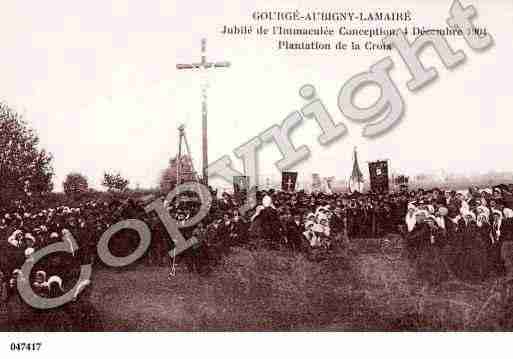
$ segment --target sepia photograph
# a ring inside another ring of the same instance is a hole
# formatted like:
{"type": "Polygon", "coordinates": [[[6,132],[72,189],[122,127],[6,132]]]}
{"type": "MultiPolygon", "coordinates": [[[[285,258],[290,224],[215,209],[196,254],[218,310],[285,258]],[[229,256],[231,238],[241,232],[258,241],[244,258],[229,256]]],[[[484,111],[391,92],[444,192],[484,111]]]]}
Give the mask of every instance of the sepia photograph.
{"type": "MultiPolygon", "coordinates": [[[[278,333],[340,335],[337,340],[364,339],[363,333],[376,333],[386,338],[402,333],[462,333],[513,331],[513,169],[511,132],[513,3],[509,0],[412,0],[232,1],[124,0],[46,3],[24,0],[3,4],[0,21],[4,30],[0,72],[0,327],[5,353],[45,352],[55,338],[95,344],[94,333],[124,335],[114,340],[129,345],[143,345],[145,336],[133,337],[130,333],[155,333],[162,342],[182,333],[225,334],[228,341],[244,333],[266,335],[272,341],[278,333]]],[[[255,344],[257,336],[247,336],[243,345],[255,344]]]]}

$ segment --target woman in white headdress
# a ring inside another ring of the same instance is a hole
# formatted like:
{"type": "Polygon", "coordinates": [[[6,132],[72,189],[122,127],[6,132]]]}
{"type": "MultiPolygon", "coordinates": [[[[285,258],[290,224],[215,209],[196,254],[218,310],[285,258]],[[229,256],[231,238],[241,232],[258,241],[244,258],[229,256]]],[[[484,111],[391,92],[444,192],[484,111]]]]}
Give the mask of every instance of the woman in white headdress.
{"type": "Polygon", "coordinates": [[[429,243],[429,228],[427,225],[426,220],[429,216],[427,210],[418,210],[414,212],[416,222],[415,223],[412,230],[406,234],[406,243],[410,259],[414,259],[418,257],[418,256],[429,243]]]}
{"type": "Polygon", "coordinates": [[[62,229],[62,238],[69,247],[70,253],[74,256],[77,249],[74,244],[74,239],[72,234],[70,230],[66,229],[62,229]]]}
{"type": "Polygon", "coordinates": [[[435,220],[438,227],[446,231],[446,236],[448,236],[447,231],[449,231],[449,228],[447,228],[451,225],[447,222],[446,217],[448,213],[448,209],[445,207],[439,207],[436,213],[435,214],[435,220]]]}
{"type": "Polygon", "coordinates": [[[27,263],[28,262],[34,262],[33,253],[34,255],[35,251],[34,248],[30,247],[24,251],[25,258],[27,263]]]}
{"type": "Polygon", "coordinates": [[[477,214],[477,226],[484,232],[489,233],[490,229],[489,217],[483,212],[477,214]]]}
{"type": "Polygon", "coordinates": [[[36,272],[35,280],[33,286],[38,292],[41,295],[52,298],[58,297],[64,294],[63,281],[61,277],[57,275],[52,275],[47,279],[47,275],[45,271],[40,270],[36,272]]]}
{"type": "Polygon", "coordinates": [[[504,218],[507,219],[513,218],[513,210],[511,208],[505,207],[503,210],[504,218]]]}
{"type": "Polygon", "coordinates": [[[272,203],[272,199],[269,195],[265,195],[262,200],[262,204],[264,208],[270,208],[268,207],[274,208],[273,201],[272,203]]]}
{"type": "Polygon", "coordinates": [[[460,213],[467,213],[470,209],[468,202],[463,198],[461,200],[460,209],[460,213]]]}
{"type": "Polygon", "coordinates": [[[316,225],[314,221],[307,221],[305,224],[305,229],[306,229],[303,233],[303,235],[308,242],[310,247],[312,248],[316,248],[321,246],[321,240],[319,234],[314,229],[315,225],[316,225]]]}
{"type": "Polygon", "coordinates": [[[23,240],[23,231],[19,230],[15,230],[7,239],[8,243],[17,248],[21,248],[23,240]]]}
{"type": "Polygon", "coordinates": [[[490,212],[489,208],[482,204],[482,202],[479,202],[478,206],[476,208],[476,212],[479,216],[479,214],[483,214],[488,217],[490,216],[490,212]]]}
{"type": "Polygon", "coordinates": [[[462,210],[461,213],[466,226],[468,226],[472,224],[476,224],[477,220],[475,213],[469,210],[462,210]]]}
{"type": "Polygon", "coordinates": [[[412,232],[416,224],[416,210],[417,212],[416,206],[415,206],[411,203],[409,203],[407,209],[407,213],[405,219],[406,226],[408,232],[412,232]]]}

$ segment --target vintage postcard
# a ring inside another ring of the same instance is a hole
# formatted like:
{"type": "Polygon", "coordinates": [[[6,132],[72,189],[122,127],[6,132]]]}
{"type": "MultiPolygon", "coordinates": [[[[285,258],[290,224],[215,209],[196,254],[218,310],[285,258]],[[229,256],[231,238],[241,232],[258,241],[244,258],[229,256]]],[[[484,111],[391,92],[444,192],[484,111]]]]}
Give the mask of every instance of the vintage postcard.
{"type": "MultiPolygon", "coordinates": [[[[513,330],[513,203],[512,118],[513,2],[509,0],[347,0],[227,1],[133,0],[46,2],[24,0],[2,3],[0,22],[3,33],[0,61],[0,326],[1,352],[11,356],[24,352],[53,357],[70,355],[65,345],[85,356],[123,352],[144,355],[145,342],[161,354],[192,333],[209,332],[204,341],[189,336],[188,348],[198,348],[197,356],[207,355],[224,340],[237,343],[238,355],[259,355],[259,349],[286,356],[285,347],[309,347],[296,355],[332,355],[322,340],[330,338],[343,348],[354,344],[382,356],[381,339],[396,338],[395,348],[402,346],[404,332],[508,332],[513,330]],[[277,332],[289,332],[282,342],[277,332]],[[369,331],[382,336],[363,337],[369,331]]],[[[470,338],[458,344],[478,356],[470,338]]],[[[448,350],[422,341],[427,350],[448,350]]]]}

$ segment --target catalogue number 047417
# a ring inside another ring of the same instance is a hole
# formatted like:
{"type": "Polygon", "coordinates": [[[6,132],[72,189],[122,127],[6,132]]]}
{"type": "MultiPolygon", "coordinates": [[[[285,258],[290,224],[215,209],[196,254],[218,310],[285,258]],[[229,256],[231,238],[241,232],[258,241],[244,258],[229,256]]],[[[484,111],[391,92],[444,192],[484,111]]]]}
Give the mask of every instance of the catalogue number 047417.
{"type": "Polygon", "coordinates": [[[11,351],[20,352],[30,352],[34,351],[35,352],[40,351],[41,347],[42,347],[42,343],[39,342],[35,343],[18,343],[12,342],[10,345],[10,349],[11,351]]]}

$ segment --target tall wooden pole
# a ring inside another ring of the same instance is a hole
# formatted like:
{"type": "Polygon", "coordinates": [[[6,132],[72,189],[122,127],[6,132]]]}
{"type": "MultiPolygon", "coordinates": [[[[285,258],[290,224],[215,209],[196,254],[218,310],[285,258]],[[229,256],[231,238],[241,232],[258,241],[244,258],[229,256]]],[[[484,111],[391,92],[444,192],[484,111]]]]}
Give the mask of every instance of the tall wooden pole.
{"type": "MultiPolygon", "coordinates": [[[[207,113],[208,115],[207,106],[207,83],[202,83],[202,99],[201,103],[202,113],[202,158],[203,180],[204,184],[208,186],[208,128],[207,113]]],[[[217,68],[230,67],[230,62],[207,62],[206,57],[206,39],[201,39],[201,62],[188,64],[177,64],[176,68],[180,70],[187,69],[198,69],[204,71],[212,67],[217,68]]]]}
{"type": "MultiPolygon", "coordinates": [[[[203,180],[205,185],[208,186],[208,170],[207,172],[208,164],[208,137],[207,106],[207,95],[208,83],[204,82],[202,85],[202,149],[202,158],[203,180]]],[[[201,60],[201,64],[206,64],[206,39],[201,39],[201,53],[202,51],[201,60]]],[[[206,72],[206,68],[203,66],[201,70],[206,72]]]]}

